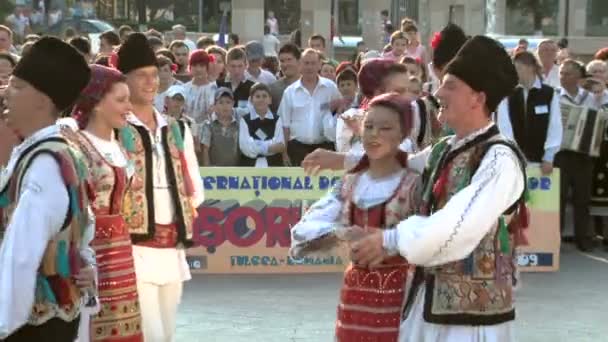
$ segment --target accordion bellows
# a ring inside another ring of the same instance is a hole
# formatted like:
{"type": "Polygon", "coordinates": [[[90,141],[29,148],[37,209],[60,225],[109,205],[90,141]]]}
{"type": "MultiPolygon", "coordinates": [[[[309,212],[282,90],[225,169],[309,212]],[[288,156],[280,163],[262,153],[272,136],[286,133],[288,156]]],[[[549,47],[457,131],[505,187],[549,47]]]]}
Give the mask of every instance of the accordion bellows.
{"type": "Polygon", "coordinates": [[[592,157],[599,157],[603,140],[608,139],[608,134],[607,130],[608,126],[608,112],[602,110],[598,111],[587,107],[574,106],[566,103],[561,104],[562,121],[564,130],[561,149],[583,153],[592,157]]]}

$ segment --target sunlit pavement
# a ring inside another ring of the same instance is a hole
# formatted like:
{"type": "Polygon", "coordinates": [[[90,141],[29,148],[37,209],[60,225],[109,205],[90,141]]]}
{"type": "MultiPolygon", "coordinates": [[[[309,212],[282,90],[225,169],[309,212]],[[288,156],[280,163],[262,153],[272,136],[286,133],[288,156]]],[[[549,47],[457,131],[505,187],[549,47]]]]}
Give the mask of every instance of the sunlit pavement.
{"type": "MultiPolygon", "coordinates": [[[[186,284],[178,319],[177,342],[275,342],[295,341],[332,342],[336,306],[341,278],[340,274],[293,275],[222,276],[216,275],[198,275],[186,284]]],[[[522,288],[516,293],[517,307],[516,333],[518,341],[529,342],[541,341],[560,342],[608,341],[608,253],[601,251],[588,255],[582,254],[566,243],[562,248],[561,270],[557,273],[524,274],[522,288]]]]}

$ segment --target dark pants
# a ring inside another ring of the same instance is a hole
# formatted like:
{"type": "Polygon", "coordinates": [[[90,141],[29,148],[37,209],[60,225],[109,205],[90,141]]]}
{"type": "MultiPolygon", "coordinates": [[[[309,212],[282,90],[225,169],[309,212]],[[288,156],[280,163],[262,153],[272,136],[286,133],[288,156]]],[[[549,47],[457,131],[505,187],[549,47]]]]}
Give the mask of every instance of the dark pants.
{"type": "Polygon", "coordinates": [[[565,220],[565,208],[567,203],[569,190],[572,190],[572,202],[574,213],[574,227],[575,241],[579,244],[587,244],[591,239],[591,235],[589,230],[590,216],[589,211],[592,189],[593,167],[593,162],[591,157],[580,153],[568,151],[561,151],[557,154],[555,163],[560,169],[560,212],[561,230],[563,235],[565,220]]]}
{"type": "Polygon", "coordinates": [[[334,143],[329,142],[325,143],[308,145],[292,139],[288,142],[287,147],[287,152],[291,162],[291,165],[295,167],[299,167],[306,156],[318,148],[321,148],[331,150],[335,150],[334,143]]]}
{"type": "Polygon", "coordinates": [[[77,318],[71,322],[66,322],[58,318],[54,318],[39,326],[27,325],[23,326],[3,341],[6,342],[31,342],[35,341],[42,342],[73,342],[77,339],[80,318],[77,318]]]}

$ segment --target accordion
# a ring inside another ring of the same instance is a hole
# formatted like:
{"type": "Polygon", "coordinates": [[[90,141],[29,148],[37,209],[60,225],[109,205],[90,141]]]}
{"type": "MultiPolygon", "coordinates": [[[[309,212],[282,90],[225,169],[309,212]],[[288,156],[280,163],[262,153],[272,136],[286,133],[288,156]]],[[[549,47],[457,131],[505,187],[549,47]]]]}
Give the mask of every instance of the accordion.
{"type": "Polygon", "coordinates": [[[602,143],[607,137],[608,112],[601,110],[596,110],[585,107],[576,106],[562,102],[561,105],[562,121],[564,130],[561,149],[583,153],[593,157],[599,157],[602,143]]]}

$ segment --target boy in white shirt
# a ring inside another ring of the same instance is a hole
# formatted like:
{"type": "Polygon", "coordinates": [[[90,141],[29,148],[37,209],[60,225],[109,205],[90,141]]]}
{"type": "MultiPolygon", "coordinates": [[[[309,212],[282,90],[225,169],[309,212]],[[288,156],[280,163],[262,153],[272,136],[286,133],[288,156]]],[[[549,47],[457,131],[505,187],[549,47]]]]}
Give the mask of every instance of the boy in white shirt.
{"type": "Polygon", "coordinates": [[[256,83],[251,89],[250,102],[252,103],[251,112],[245,115],[240,119],[239,140],[239,145],[241,152],[241,166],[253,166],[258,167],[279,166],[283,166],[283,161],[281,155],[285,150],[285,144],[281,118],[273,114],[269,108],[271,101],[270,89],[267,85],[260,83],[256,83]]]}

